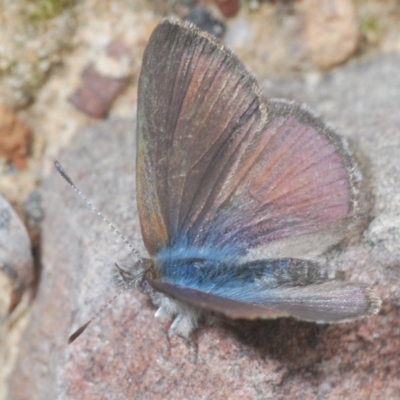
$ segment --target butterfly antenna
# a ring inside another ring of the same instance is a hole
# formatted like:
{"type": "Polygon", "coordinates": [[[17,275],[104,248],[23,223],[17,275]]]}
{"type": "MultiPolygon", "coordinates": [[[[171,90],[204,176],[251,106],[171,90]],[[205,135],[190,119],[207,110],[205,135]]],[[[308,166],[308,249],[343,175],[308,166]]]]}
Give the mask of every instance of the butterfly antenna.
{"type": "MultiPolygon", "coordinates": [[[[92,210],[95,213],[106,223],[107,223],[110,228],[130,247],[133,253],[137,256],[140,261],[143,261],[143,259],[140,255],[137,249],[132,246],[132,245],[126,238],[107,218],[99,211],[94,206],[74,183],[70,177],[67,174],[59,162],[56,160],[54,163],[55,168],[64,179],[75,191],[84,201],[92,210]]],[[[80,335],[91,321],[91,319],[88,323],[81,327],[82,331],[78,333],[79,329],[77,332],[78,334],[76,337],[80,335]]],[[[96,314],[94,318],[98,315],[96,314]]],[[[73,335],[72,334],[71,339],[73,335]]]]}
{"type": "Polygon", "coordinates": [[[132,281],[128,283],[118,292],[106,303],[97,311],[95,315],[91,318],[71,335],[68,340],[68,344],[70,344],[74,342],[86,329],[92,321],[98,317],[104,310],[110,306],[112,302],[124,292],[128,290],[131,286],[134,281],[132,281]]]}

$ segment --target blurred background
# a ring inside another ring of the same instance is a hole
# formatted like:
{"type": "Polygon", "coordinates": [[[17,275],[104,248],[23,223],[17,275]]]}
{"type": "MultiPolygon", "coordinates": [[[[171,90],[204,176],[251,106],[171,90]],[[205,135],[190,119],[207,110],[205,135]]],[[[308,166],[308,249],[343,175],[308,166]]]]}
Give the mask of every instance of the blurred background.
{"type": "Polygon", "coordinates": [[[282,96],[302,101],[305,92],[314,88],[332,72],[348,66],[359,65],[400,52],[400,1],[393,0],[148,0],[0,0],[0,194],[2,198],[0,220],[0,310],[0,399],[6,398],[7,381],[16,362],[19,344],[28,320],[31,300],[40,281],[42,239],[41,224],[46,211],[42,202],[41,183],[52,171],[52,163],[62,149],[67,148],[80,129],[111,117],[131,119],[136,115],[137,83],[143,52],[151,32],[162,17],[173,17],[188,20],[214,35],[233,50],[259,81],[266,96],[282,96]],[[286,84],[294,80],[302,83],[298,93],[286,84]]]}

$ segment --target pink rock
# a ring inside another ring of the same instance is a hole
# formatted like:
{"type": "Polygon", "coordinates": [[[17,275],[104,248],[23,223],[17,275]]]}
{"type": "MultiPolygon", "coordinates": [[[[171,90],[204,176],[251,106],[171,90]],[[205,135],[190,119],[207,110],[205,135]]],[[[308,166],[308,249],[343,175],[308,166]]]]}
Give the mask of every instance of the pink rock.
{"type": "Polygon", "coordinates": [[[239,1],[237,0],[215,0],[215,2],[218,7],[223,15],[228,18],[236,15],[239,9],[239,1]]]}
{"type": "Polygon", "coordinates": [[[93,64],[91,64],[82,72],[82,80],[80,88],[78,88],[69,100],[79,110],[95,118],[104,118],[107,114],[113,102],[128,84],[127,78],[118,78],[110,76],[107,76],[99,72],[93,64]]]}

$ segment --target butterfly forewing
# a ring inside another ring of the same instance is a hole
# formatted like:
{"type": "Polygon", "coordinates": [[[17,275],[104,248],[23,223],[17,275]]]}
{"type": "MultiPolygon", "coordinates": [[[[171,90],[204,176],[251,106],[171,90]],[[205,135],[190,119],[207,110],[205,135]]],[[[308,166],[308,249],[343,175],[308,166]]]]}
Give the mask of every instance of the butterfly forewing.
{"type": "Polygon", "coordinates": [[[233,54],[196,29],[175,22],[165,21],[158,26],[151,37],[145,53],[139,84],[138,117],[138,147],[137,170],[138,180],[137,197],[143,237],[148,251],[152,254],[179,241],[181,237],[196,233],[192,228],[198,220],[200,213],[205,210],[213,190],[221,185],[231,171],[231,157],[235,157],[235,149],[244,147],[252,141],[266,117],[264,106],[255,88],[255,81],[233,54]]]}

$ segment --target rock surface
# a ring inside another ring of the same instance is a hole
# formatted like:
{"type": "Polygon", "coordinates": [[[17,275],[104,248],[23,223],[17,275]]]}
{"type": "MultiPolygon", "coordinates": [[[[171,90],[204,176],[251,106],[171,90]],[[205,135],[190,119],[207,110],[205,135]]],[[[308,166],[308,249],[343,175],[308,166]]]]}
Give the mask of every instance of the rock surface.
{"type": "Polygon", "coordinates": [[[1,362],[0,375],[0,399],[4,399],[5,384],[14,364],[16,352],[21,333],[25,327],[19,317],[27,311],[32,294],[32,286],[36,278],[36,274],[34,260],[32,256],[31,243],[27,230],[19,216],[7,200],[0,194],[0,358],[1,362]]]}
{"type": "Polygon", "coordinates": [[[301,37],[304,44],[307,57],[317,66],[321,68],[328,68],[341,63],[348,59],[355,51],[357,47],[359,39],[359,35],[354,4],[351,0],[307,0],[299,3],[298,8],[303,22],[300,26],[301,37]]]}
{"type": "Polygon", "coordinates": [[[63,7],[62,3],[66,6],[71,2],[57,2],[48,3],[5,0],[0,3],[0,102],[13,110],[19,109],[27,106],[46,79],[52,67],[61,61],[63,51],[70,46],[70,40],[76,26],[76,21],[71,12],[71,7],[63,7]],[[54,14],[59,14],[57,18],[52,18],[54,14]],[[62,8],[57,10],[58,5],[62,8]]]}
{"type": "MultiPolygon", "coordinates": [[[[375,398],[394,399],[400,397],[400,365],[398,361],[400,345],[400,116],[398,109],[400,102],[400,56],[388,56],[369,63],[351,65],[337,70],[320,79],[273,81],[263,84],[267,96],[282,96],[308,102],[350,138],[361,157],[364,173],[369,177],[374,203],[371,222],[358,243],[335,255],[335,263],[349,279],[370,283],[383,298],[383,307],[380,314],[369,319],[341,325],[327,326],[298,322],[286,319],[244,324],[241,329],[229,327],[203,328],[198,333],[199,350],[198,362],[194,364],[184,343],[175,340],[171,349],[153,316],[154,310],[144,296],[138,293],[123,294],[88,329],[73,345],[67,346],[68,335],[92,316],[117,290],[112,281],[114,262],[125,263],[130,250],[99,221],[59,176],[54,172],[44,184],[43,192],[46,215],[43,227],[43,267],[41,283],[31,312],[29,324],[19,350],[20,357],[9,385],[8,399],[162,399],[166,398],[261,399],[356,399],[375,398]]],[[[136,212],[134,183],[135,153],[135,121],[112,120],[92,126],[77,134],[72,144],[59,155],[59,159],[76,183],[101,211],[143,252],[136,212]]]]}
{"type": "Polygon", "coordinates": [[[7,317],[20,302],[25,290],[29,289],[34,279],[34,265],[31,248],[30,240],[26,229],[22,221],[9,203],[0,194],[0,296],[0,321],[7,317]]]}

